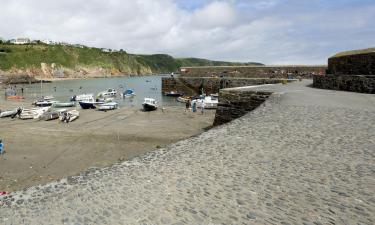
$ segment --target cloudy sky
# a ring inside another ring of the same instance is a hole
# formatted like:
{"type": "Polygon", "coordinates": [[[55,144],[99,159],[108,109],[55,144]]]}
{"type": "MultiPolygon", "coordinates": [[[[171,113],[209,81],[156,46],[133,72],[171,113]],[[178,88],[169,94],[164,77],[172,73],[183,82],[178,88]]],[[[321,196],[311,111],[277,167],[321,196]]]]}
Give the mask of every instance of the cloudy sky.
{"type": "Polygon", "coordinates": [[[375,0],[369,0],[52,0],[0,0],[0,37],[7,39],[26,36],[35,39],[50,39],[72,43],[80,43],[90,46],[123,49],[131,53],[166,53],[176,57],[199,57],[217,60],[238,61],[254,61],[269,64],[325,64],[328,57],[340,51],[375,46],[375,0]]]}

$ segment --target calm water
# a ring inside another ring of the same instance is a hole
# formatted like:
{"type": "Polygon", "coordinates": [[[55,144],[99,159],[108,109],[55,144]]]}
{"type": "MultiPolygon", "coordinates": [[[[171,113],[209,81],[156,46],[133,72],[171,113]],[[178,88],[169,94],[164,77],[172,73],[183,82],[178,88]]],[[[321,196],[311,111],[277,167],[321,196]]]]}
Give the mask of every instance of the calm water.
{"type": "Polygon", "coordinates": [[[24,87],[24,96],[28,99],[34,100],[42,96],[53,95],[55,100],[63,102],[68,102],[72,96],[87,93],[93,93],[95,98],[100,91],[105,91],[110,88],[114,88],[118,92],[118,96],[115,101],[119,103],[120,106],[141,106],[144,98],[147,97],[155,98],[158,102],[159,106],[170,106],[183,105],[178,102],[174,98],[163,96],[161,92],[161,79],[162,75],[157,76],[147,76],[127,77],[105,78],[99,78],[76,80],[71,80],[55,81],[51,83],[43,83],[42,85],[38,83],[27,85],[17,85],[17,94],[21,95],[20,87],[24,87]],[[137,95],[131,100],[121,98],[120,93],[129,88],[133,89],[137,95]]]}

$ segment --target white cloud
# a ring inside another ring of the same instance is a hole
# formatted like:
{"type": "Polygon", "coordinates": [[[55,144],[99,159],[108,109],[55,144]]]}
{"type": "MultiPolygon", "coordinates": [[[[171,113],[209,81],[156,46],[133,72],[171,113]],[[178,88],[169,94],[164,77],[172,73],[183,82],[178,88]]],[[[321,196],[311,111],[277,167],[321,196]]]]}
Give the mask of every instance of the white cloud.
{"type": "Polygon", "coordinates": [[[134,53],[165,53],[180,57],[199,57],[220,60],[243,61],[258,61],[269,64],[325,63],[328,56],[342,50],[375,46],[375,30],[372,24],[375,19],[375,3],[355,4],[350,7],[338,4],[330,8],[320,6],[326,1],[303,2],[295,0],[215,0],[193,1],[184,1],[184,5],[180,8],[182,0],[62,0],[58,1],[42,0],[2,0],[0,18],[1,24],[0,35],[7,39],[23,36],[28,36],[35,39],[50,39],[85,44],[91,46],[121,49],[134,53]]]}

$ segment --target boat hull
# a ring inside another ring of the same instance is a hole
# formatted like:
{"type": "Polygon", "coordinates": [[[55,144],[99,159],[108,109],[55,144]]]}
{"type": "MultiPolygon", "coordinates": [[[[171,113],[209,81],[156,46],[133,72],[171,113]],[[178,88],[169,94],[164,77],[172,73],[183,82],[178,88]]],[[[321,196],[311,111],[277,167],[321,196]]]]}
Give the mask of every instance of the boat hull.
{"type": "Polygon", "coordinates": [[[69,107],[74,107],[75,105],[75,103],[73,102],[60,103],[58,102],[59,103],[54,103],[52,106],[56,108],[69,107]]]}
{"type": "Polygon", "coordinates": [[[153,111],[157,109],[157,106],[145,103],[143,103],[142,106],[143,106],[143,110],[146,111],[153,111]]]}
{"type": "Polygon", "coordinates": [[[113,110],[118,108],[118,104],[113,102],[114,103],[105,103],[98,106],[98,110],[102,110],[104,111],[109,110],[113,110]]]}
{"type": "Polygon", "coordinates": [[[82,109],[95,109],[96,107],[94,104],[94,102],[79,102],[80,105],[82,109]]]}

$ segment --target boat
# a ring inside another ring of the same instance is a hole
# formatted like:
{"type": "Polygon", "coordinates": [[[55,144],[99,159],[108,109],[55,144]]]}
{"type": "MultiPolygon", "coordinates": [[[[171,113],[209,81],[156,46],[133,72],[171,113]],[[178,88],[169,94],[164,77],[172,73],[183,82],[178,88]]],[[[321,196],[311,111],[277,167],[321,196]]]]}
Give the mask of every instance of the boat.
{"type": "Polygon", "coordinates": [[[114,97],[117,95],[117,91],[114,89],[108,89],[107,91],[103,91],[99,93],[98,93],[97,97],[99,98],[114,97]]]}
{"type": "Polygon", "coordinates": [[[17,109],[10,110],[0,111],[0,118],[8,117],[13,116],[11,117],[15,116],[20,108],[15,108],[17,109]]]}
{"type": "Polygon", "coordinates": [[[41,108],[24,109],[23,108],[19,116],[20,119],[39,119],[44,113],[48,111],[50,107],[39,107],[41,108]]]}
{"type": "Polygon", "coordinates": [[[59,118],[60,112],[61,111],[48,111],[44,112],[40,118],[46,121],[57,119],[59,118]]]}
{"type": "Polygon", "coordinates": [[[207,109],[217,109],[218,103],[218,98],[217,98],[213,96],[204,96],[203,98],[199,99],[197,99],[197,107],[200,108],[202,107],[202,103],[204,102],[204,108],[207,109]]]}
{"type": "Polygon", "coordinates": [[[109,103],[104,103],[99,105],[98,108],[98,110],[102,110],[104,111],[109,110],[113,110],[118,108],[118,103],[114,102],[107,102],[109,103]]]}
{"type": "Polygon", "coordinates": [[[43,99],[44,100],[46,101],[54,99],[55,98],[51,95],[47,96],[44,96],[43,99]]]}
{"type": "Polygon", "coordinates": [[[151,98],[144,98],[144,101],[142,105],[143,106],[143,110],[146,111],[151,111],[156,110],[158,106],[157,105],[157,101],[155,99],[151,98]]]}
{"type": "Polygon", "coordinates": [[[79,103],[82,109],[94,109],[96,108],[95,103],[98,103],[94,101],[79,101],[79,103]]]}
{"type": "Polygon", "coordinates": [[[134,91],[135,90],[129,89],[125,90],[123,93],[123,97],[126,98],[130,98],[135,96],[136,95],[134,91]]]}
{"type": "Polygon", "coordinates": [[[190,99],[189,97],[183,97],[181,96],[177,98],[177,101],[180,102],[185,103],[191,100],[190,99]]]}
{"type": "Polygon", "coordinates": [[[38,100],[34,102],[33,101],[33,105],[37,106],[38,107],[44,107],[51,106],[55,103],[57,103],[57,101],[45,100],[38,100]]]}
{"type": "Polygon", "coordinates": [[[82,94],[80,95],[76,95],[70,98],[72,99],[69,100],[74,101],[89,101],[94,100],[93,94],[82,94]]]}
{"type": "Polygon", "coordinates": [[[73,121],[77,119],[79,116],[79,112],[80,111],[72,109],[74,110],[70,110],[66,111],[60,113],[59,118],[60,121],[68,123],[73,121]]]}
{"type": "Polygon", "coordinates": [[[56,102],[52,104],[52,107],[56,108],[67,107],[73,107],[75,106],[75,102],[56,102]]]}
{"type": "Polygon", "coordinates": [[[22,96],[13,95],[11,96],[7,96],[7,100],[21,100],[25,98],[22,96]]]}
{"type": "Polygon", "coordinates": [[[164,95],[172,97],[177,97],[185,95],[183,94],[185,93],[181,93],[176,91],[172,91],[168,92],[165,92],[164,95]]]}

